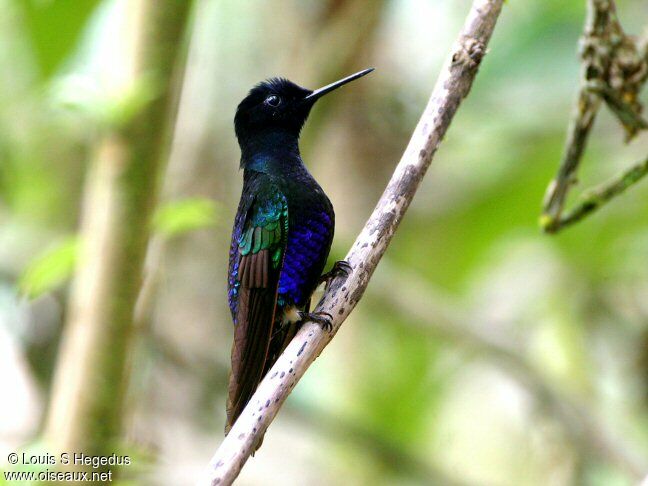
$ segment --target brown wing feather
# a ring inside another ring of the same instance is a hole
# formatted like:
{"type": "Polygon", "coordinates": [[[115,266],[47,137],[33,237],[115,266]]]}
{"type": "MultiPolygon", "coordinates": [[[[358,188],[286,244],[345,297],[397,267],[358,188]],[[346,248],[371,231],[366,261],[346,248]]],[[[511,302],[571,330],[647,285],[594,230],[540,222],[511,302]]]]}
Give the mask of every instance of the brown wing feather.
{"type": "Polygon", "coordinates": [[[269,252],[266,248],[254,254],[242,255],[239,270],[241,284],[237,314],[237,323],[234,333],[234,341],[232,349],[232,370],[229,381],[228,394],[226,433],[230,430],[233,424],[253,394],[264,373],[270,343],[273,332],[278,285],[278,271],[271,268],[269,252]]]}

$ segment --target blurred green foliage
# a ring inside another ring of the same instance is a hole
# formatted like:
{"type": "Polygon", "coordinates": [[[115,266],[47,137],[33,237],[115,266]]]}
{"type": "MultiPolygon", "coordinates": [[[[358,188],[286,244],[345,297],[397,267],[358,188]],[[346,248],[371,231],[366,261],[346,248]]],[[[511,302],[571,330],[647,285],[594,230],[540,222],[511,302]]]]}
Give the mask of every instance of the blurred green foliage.
{"type": "Polygon", "coordinates": [[[75,48],[91,14],[100,3],[99,0],[25,0],[17,3],[23,9],[25,30],[36,57],[41,75],[46,78],[51,77],[61,66],[75,48]]]}
{"type": "Polygon", "coordinates": [[[69,237],[62,241],[52,248],[48,249],[29,263],[20,279],[18,284],[21,292],[31,298],[38,297],[44,293],[53,291],[71,278],[77,259],[80,243],[77,237],[69,237]]]}
{"type": "MultiPolygon", "coordinates": [[[[645,460],[648,449],[646,259],[648,252],[648,182],[641,183],[592,217],[553,237],[541,234],[537,222],[544,190],[556,171],[578,79],[577,45],[584,18],[584,1],[508,1],[473,89],[463,104],[386,256],[396,271],[423,279],[423,291],[437,294],[470,325],[489,336],[510,339],[525,362],[565,400],[579,403],[621,444],[645,460]]],[[[430,470],[464,485],[632,485],[634,478],[615,456],[573,439],[559,412],[550,409],[514,371],[471,343],[421,331],[443,319],[437,300],[430,297],[428,318],[422,323],[370,284],[363,301],[298,387],[267,435],[262,450],[245,467],[240,484],[265,484],[270,477],[287,484],[423,484],[430,470]]],[[[158,454],[149,484],[181,484],[207,461],[220,436],[232,331],[224,290],[230,227],[241,184],[237,148],[231,125],[236,104],[256,81],[277,73],[313,87],[331,82],[302,67],[311,46],[345,2],[247,2],[206,0],[196,12],[188,64],[161,203],[153,220],[155,234],[170,242],[152,272],[157,278],[140,352],[134,358],[129,436],[158,454]]],[[[25,347],[55,346],[68,294],[56,291],[70,279],[80,242],[69,234],[78,226],[83,182],[98,133],[106,123],[123,123],[155,92],[155,84],[145,80],[128,95],[117,97],[107,92],[88,65],[110,67],[110,16],[119,13],[120,1],[3,1],[0,5],[0,58],[0,330],[25,333],[25,347]],[[23,305],[17,291],[39,298],[23,305]]],[[[335,258],[342,258],[379,197],[428,96],[438,69],[471,2],[387,1],[375,34],[349,62],[348,73],[370,64],[378,68],[368,81],[333,98],[316,127],[305,125],[307,164],[336,206],[335,258]]],[[[647,134],[625,146],[621,128],[607,113],[600,114],[585,158],[581,178],[572,196],[646,156],[647,134]]],[[[648,20],[644,0],[618,0],[622,23],[636,33],[648,20]]],[[[30,412],[31,422],[16,436],[37,436],[41,412],[30,412]]],[[[33,368],[52,367],[50,355],[28,351],[33,368]]],[[[391,286],[394,295],[409,289],[391,286]]]]}
{"type": "Polygon", "coordinates": [[[172,238],[197,229],[212,227],[218,223],[221,210],[219,205],[212,200],[201,198],[189,198],[181,200],[166,202],[159,207],[154,215],[153,222],[154,231],[158,232],[167,238],[172,238]]]}

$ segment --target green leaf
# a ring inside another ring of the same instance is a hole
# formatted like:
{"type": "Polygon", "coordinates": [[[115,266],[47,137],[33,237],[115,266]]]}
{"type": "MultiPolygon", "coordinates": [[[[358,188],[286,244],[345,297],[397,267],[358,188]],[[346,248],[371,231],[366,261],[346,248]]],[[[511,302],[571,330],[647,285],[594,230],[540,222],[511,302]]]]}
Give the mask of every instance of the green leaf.
{"type": "Polygon", "coordinates": [[[189,198],[181,200],[164,203],[156,212],[153,219],[153,226],[154,230],[169,238],[194,230],[216,225],[218,221],[219,207],[215,201],[203,198],[189,198]]]}
{"type": "Polygon", "coordinates": [[[160,81],[156,76],[149,74],[143,74],[136,79],[128,86],[116,90],[102,87],[101,83],[91,77],[75,74],[60,77],[51,86],[51,97],[55,106],[64,110],[78,113],[87,117],[91,121],[101,127],[117,131],[126,126],[152,102],[162,94],[162,89],[160,81]]]}
{"type": "Polygon", "coordinates": [[[16,3],[22,7],[25,21],[24,25],[29,37],[42,74],[46,78],[50,77],[75,48],[89,17],[99,3],[99,0],[27,0],[16,3]]]}
{"type": "Polygon", "coordinates": [[[73,273],[77,259],[79,246],[79,239],[75,236],[66,239],[53,248],[49,249],[29,263],[18,283],[21,292],[30,298],[34,298],[53,290],[70,279],[73,273]]]}

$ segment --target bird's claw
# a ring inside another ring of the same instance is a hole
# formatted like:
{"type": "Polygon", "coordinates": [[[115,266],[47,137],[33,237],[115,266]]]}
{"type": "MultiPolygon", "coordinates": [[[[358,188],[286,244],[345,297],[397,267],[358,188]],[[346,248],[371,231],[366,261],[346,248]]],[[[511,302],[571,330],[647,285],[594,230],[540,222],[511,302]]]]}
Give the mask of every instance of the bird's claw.
{"type": "Polygon", "coordinates": [[[321,326],[324,331],[330,332],[332,329],[332,322],[333,318],[332,315],[326,312],[313,312],[315,313],[300,312],[300,317],[302,322],[311,321],[316,323],[321,326]]]}
{"type": "Polygon", "coordinates": [[[352,270],[351,265],[347,261],[341,260],[335,262],[331,270],[320,277],[318,284],[325,282],[327,286],[334,278],[339,277],[348,277],[352,270]]]}
{"type": "Polygon", "coordinates": [[[336,261],[333,266],[332,271],[333,272],[340,276],[348,276],[352,271],[353,270],[351,266],[348,262],[344,260],[339,260],[341,261],[336,261]]]}

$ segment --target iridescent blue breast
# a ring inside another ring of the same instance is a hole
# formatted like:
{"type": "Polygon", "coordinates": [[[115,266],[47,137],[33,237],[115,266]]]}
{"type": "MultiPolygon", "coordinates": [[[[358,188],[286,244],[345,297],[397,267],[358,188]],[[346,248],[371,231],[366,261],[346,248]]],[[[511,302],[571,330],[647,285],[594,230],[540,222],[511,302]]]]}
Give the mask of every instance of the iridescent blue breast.
{"type": "Polygon", "coordinates": [[[299,307],[303,307],[316,287],[319,278],[323,271],[333,238],[334,224],[332,212],[323,209],[318,211],[309,211],[306,218],[298,218],[289,225],[287,245],[279,281],[278,297],[279,305],[295,305],[299,307]]]}

